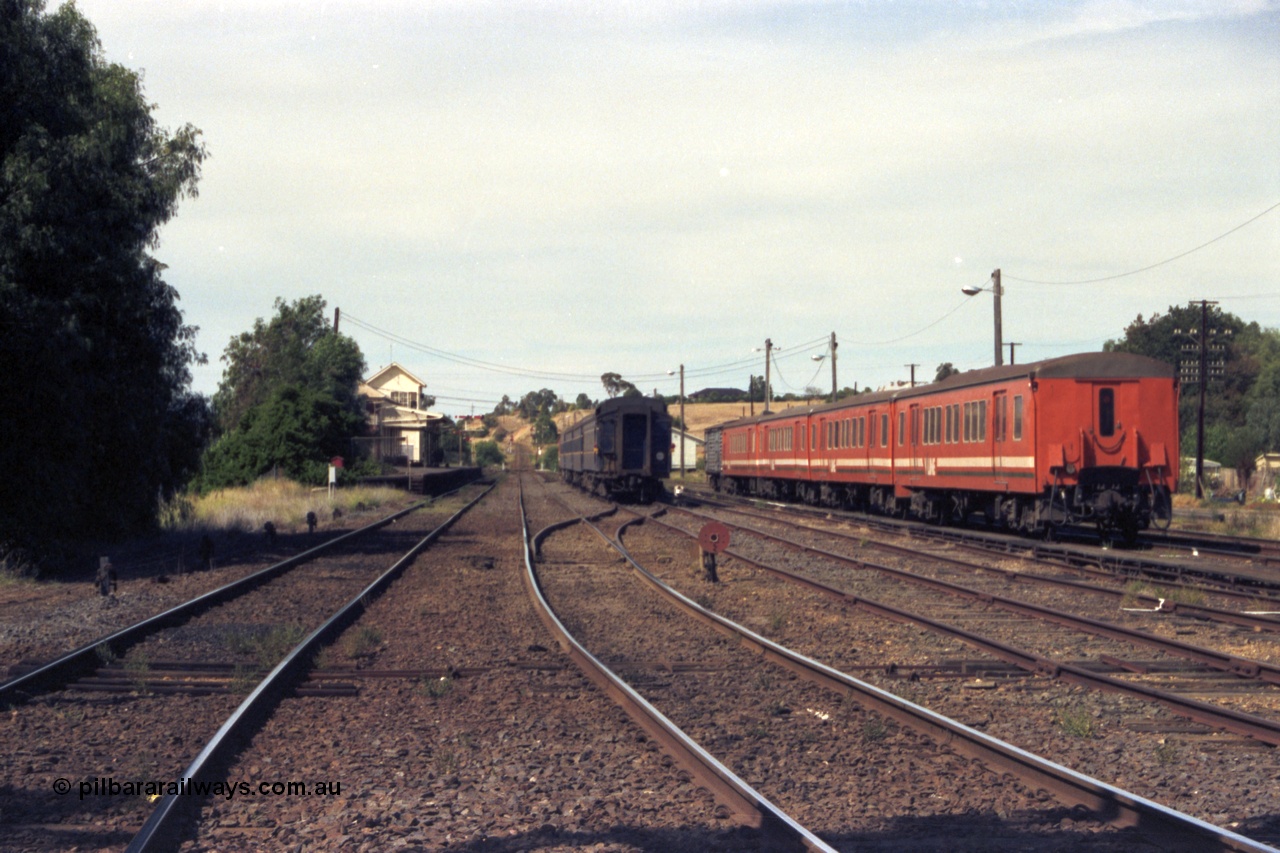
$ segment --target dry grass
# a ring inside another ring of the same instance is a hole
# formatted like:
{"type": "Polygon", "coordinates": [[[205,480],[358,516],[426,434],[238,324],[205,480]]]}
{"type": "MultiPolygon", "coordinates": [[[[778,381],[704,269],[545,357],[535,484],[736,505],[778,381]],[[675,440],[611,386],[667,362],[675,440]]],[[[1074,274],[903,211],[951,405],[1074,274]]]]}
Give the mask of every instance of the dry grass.
{"type": "Polygon", "coordinates": [[[383,487],[349,487],[335,490],[332,500],[327,489],[314,489],[285,479],[263,479],[246,488],[217,490],[201,497],[184,497],[179,499],[181,506],[166,513],[165,528],[175,532],[214,529],[226,531],[237,530],[244,532],[259,531],[268,520],[282,532],[289,529],[305,530],[307,513],[313,511],[320,520],[331,520],[335,508],[344,514],[404,506],[415,497],[401,490],[383,487]]]}

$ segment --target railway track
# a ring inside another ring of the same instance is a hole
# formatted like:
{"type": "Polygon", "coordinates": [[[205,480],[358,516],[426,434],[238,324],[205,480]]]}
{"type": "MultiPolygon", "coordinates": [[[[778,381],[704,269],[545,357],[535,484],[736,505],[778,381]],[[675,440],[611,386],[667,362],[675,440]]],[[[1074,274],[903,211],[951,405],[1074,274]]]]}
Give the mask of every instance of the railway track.
{"type": "MultiPolygon", "coordinates": [[[[863,721],[864,726],[879,726],[884,719],[903,726],[903,731],[925,732],[927,736],[948,743],[949,749],[971,755],[980,754],[984,766],[1011,773],[1014,766],[1031,790],[1052,790],[1067,803],[1098,813],[1124,814],[1119,822],[1140,823],[1150,830],[1158,812],[1171,821],[1168,830],[1183,835],[1195,824],[1201,828],[1195,833],[1205,839],[1206,849],[1230,849],[1231,845],[1241,845],[1240,849],[1265,849],[1265,846],[1172,813],[1154,804],[1133,800],[1120,805],[1118,801],[1131,796],[1089,779],[1081,789],[1081,778],[1069,771],[1062,775],[1041,765],[1032,770],[1022,763],[1040,761],[1020,750],[983,752],[993,748],[992,739],[938,717],[927,710],[852,679],[815,661],[800,658],[756,633],[741,633],[737,627],[713,615],[691,599],[709,595],[705,592],[701,595],[680,596],[666,593],[677,605],[696,617],[712,622],[717,633],[729,634],[750,650],[745,661],[735,665],[722,659],[728,654],[722,641],[712,642],[705,671],[716,673],[731,671],[736,675],[728,689],[754,708],[784,709],[783,715],[790,723],[825,707],[823,725],[831,716],[843,718],[853,712],[847,708],[830,714],[832,698],[837,695],[854,696],[854,702],[874,707],[874,722],[863,721]],[[819,682],[834,692],[825,700],[796,700],[800,688],[794,683],[786,683],[782,701],[759,695],[761,686],[751,678],[770,680],[770,667],[760,661],[793,668],[791,676],[772,676],[780,681],[797,676],[819,682]],[[1148,808],[1154,809],[1139,819],[1135,814],[1148,808]]],[[[548,580],[549,597],[572,613],[565,621],[593,637],[593,644],[603,649],[602,656],[625,668],[630,660],[652,656],[665,646],[685,650],[700,647],[690,636],[694,632],[679,624],[667,628],[664,621],[652,613],[656,608],[637,597],[594,579],[596,575],[617,575],[616,561],[596,561],[580,564],[551,555],[548,560],[553,566],[558,562],[568,563],[570,579],[548,580]],[[618,636],[636,633],[623,627],[624,615],[642,611],[646,614],[645,623],[659,639],[632,640],[642,652],[621,647],[618,636]],[[611,608],[604,618],[573,603],[580,601],[602,602],[620,601],[623,609],[611,608]],[[555,592],[557,583],[566,585],[561,591],[555,592]]],[[[677,692],[693,705],[692,710],[672,711],[673,716],[690,724],[690,731],[702,732],[700,740],[724,745],[727,750],[751,737],[733,730],[733,724],[718,722],[725,718],[737,721],[746,718],[748,729],[763,731],[772,725],[782,733],[776,721],[751,719],[749,713],[723,699],[724,684],[716,685],[716,679],[699,680],[696,686],[678,686],[691,677],[684,673],[700,671],[693,660],[685,663],[690,667],[677,679],[674,671],[658,688],[658,694],[680,708],[677,692]],[[717,709],[708,715],[709,706],[717,709]]],[[[780,795],[779,803],[794,805],[797,819],[806,821],[814,812],[824,816],[810,825],[822,828],[824,838],[849,838],[851,830],[831,826],[850,819],[839,805],[852,799],[866,803],[867,792],[853,793],[843,787],[848,782],[835,770],[807,778],[800,769],[795,777],[770,773],[764,790],[803,788],[804,796],[797,801],[780,795]],[[815,792],[823,789],[840,791],[830,802],[815,792]]],[[[1000,785],[965,778],[974,769],[949,766],[945,773],[954,790],[989,790],[1000,785]]],[[[938,814],[930,818],[940,823],[952,849],[963,848],[965,832],[961,822],[950,823],[938,814]]],[[[778,764],[799,768],[805,763],[799,757],[809,751],[802,744],[792,744],[778,764]]],[[[669,545],[655,547],[651,556],[657,563],[670,566],[673,561],[669,545]]],[[[1091,834],[1088,841],[1072,836],[1069,847],[1080,850],[1079,844],[1107,844],[1116,841],[1091,834]]],[[[988,835],[983,844],[1005,843],[992,838],[1002,838],[1000,821],[992,821],[986,828],[988,835]]],[[[834,744],[824,740],[817,751],[830,755],[845,755],[838,738],[834,744]]],[[[740,760],[751,766],[759,765],[760,744],[751,744],[751,757],[740,760]]],[[[915,815],[922,811],[916,802],[902,808],[900,814],[915,815]]],[[[934,783],[918,780],[917,792],[935,790],[934,783]]],[[[1036,804],[1023,803],[1024,813],[1032,813],[1044,803],[1036,804]]],[[[831,732],[808,732],[809,737],[829,737],[831,732]]],[[[687,568],[679,584],[688,587],[690,579],[687,568]]],[[[663,573],[679,577],[683,573],[669,568],[663,573]]],[[[650,584],[660,586],[657,579],[645,573],[650,584]]],[[[1121,846],[1135,844],[1134,838],[1125,838],[1121,846]]],[[[561,537],[569,534],[557,534],[556,545],[563,548],[561,537]]],[[[876,835],[859,836],[863,842],[876,835]]],[[[547,569],[548,573],[567,571],[560,569],[547,569]]],[[[632,569],[642,571],[632,560],[632,569]]],[[[1061,842],[1065,833],[1054,836],[1061,842]]],[[[1186,844],[1186,835],[1177,836],[1186,844]]],[[[589,546],[578,546],[574,550],[579,551],[589,546]]],[[[911,838],[909,828],[903,837],[911,838]]]]}
{"type": "MultiPolygon", "coordinates": [[[[1048,560],[1102,577],[1151,580],[1171,587],[1212,585],[1217,589],[1265,601],[1274,601],[1280,610],[1280,575],[1274,566],[1280,559],[1280,544],[1264,540],[1190,533],[1151,533],[1143,536],[1137,548],[1116,548],[1101,542],[1094,532],[1082,531],[1061,541],[1046,541],[979,528],[940,526],[861,513],[815,509],[796,504],[769,503],[780,512],[811,517],[850,519],[875,530],[909,536],[920,541],[933,540],[969,550],[1009,555],[1020,554],[1039,560],[1048,560]]],[[[687,499],[725,507],[761,505],[759,499],[733,498],[704,489],[684,489],[687,499]]]]}
{"type": "MultiPolygon", "coordinates": [[[[354,610],[308,635],[275,668],[288,683],[257,687],[229,660],[195,666],[200,641],[245,627],[236,602],[211,607],[199,621],[137,642],[90,680],[76,674],[67,689],[32,693],[10,711],[10,725],[2,735],[11,795],[0,815],[0,833],[9,849],[170,848],[193,832],[195,849],[425,848],[570,850],[585,847],[676,850],[899,849],[905,840],[936,841],[949,849],[991,849],[993,840],[1040,849],[1140,850],[1146,842],[1135,829],[1114,830],[1096,819],[1102,811],[1150,832],[1191,831],[1206,849],[1268,849],[1208,825],[1172,823],[1104,793],[1049,795],[1046,781],[1027,782],[962,757],[951,733],[920,734],[888,712],[853,707],[845,680],[833,691],[785,669],[771,670],[776,651],[763,636],[794,621],[829,623],[822,604],[738,575],[749,570],[733,560],[725,584],[705,585],[693,578],[688,543],[644,526],[627,528],[628,559],[614,555],[577,520],[592,504],[570,511],[551,507],[531,478],[530,529],[553,529],[540,563],[525,554],[513,477],[434,539],[426,555],[404,553],[391,594],[375,595],[366,572],[313,564],[293,573],[309,586],[332,587],[354,610]],[[688,704],[686,729],[717,753],[743,755],[744,774],[780,780],[781,813],[760,812],[760,795],[727,793],[657,749],[659,735],[625,717],[549,638],[521,580],[528,568],[564,575],[583,622],[607,644],[622,642],[626,620],[647,606],[636,592],[577,597],[605,575],[633,573],[632,558],[721,611],[751,605],[743,620],[758,628],[745,647],[680,617],[660,632],[646,628],[620,665],[638,691],[663,704],[675,696],[688,704]],[[236,786],[234,797],[174,795],[170,804],[135,795],[51,795],[50,779],[115,781],[158,777],[236,786]],[[231,749],[201,748],[207,733],[234,710],[242,722],[224,726],[231,749]],[[271,701],[273,712],[242,711],[245,691],[271,701]],[[148,816],[166,822],[149,841],[134,831],[148,816]],[[941,762],[928,770],[918,768],[926,752],[941,762]],[[710,706],[708,684],[726,690],[710,706]],[[189,757],[198,750],[207,760],[202,770],[189,757]],[[710,659],[696,651],[709,636],[710,659]],[[829,767],[858,768],[842,778],[829,767]],[[148,666],[130,666],[142,651],[148,666]],[[966,813],[966,795],[981,807],[966,813]]],[[[847,666],[897,685],[938,684],[966,691],[974,673],[1020,685],[1038,680],[975,658],[888,674],[847,666]]],[[[390,532],[397,543],[422,538],[405,519],[390,532]]],[[[896,707],[902,700],[882,688],[885,700],[896,707]]],[[[616,539],[621,520],[607,523],[616,539]]]]}
{"type": "Polygon", "coordinates": [[[80,654],[66,654],[31,677],[16,679],[25,702],[11,709],[3,759],[14,793],[1,816],[13,849],[53,849],[98,844],[122,846],[132,838],[131,849],[171,849],[189,809],[200,801],[199,791],[220,782],[218,764],[265,719],[311,664],[317,649],[380,592],[415,554],[457,517],[399,513],[340,543],[347,551],[332,547],[290,562],[294,570],[306,562],[306,574],[277,569],[217,597],[216,607],[205,597],[191,609],[174,608],[186,619],[174,628],[174,610],[90,646],[113,655],[114,643],[131,643],[119,667],[104,667],[124,674],[132,690],[103,696],[100,683],[78,690],[74,680],[64,689],[56,689],[80,654]],[[221,690],[175,682],[172,669],[152,665],[157,648],[177,654],[185,671],[216,664],[232,667],[236,684],[221,690]],[[270,657],[242,667],[235,663],[249,651],[227,641],[234,636],[270,657]],[[368,548],[371,534],[377,542],[369,559],[358,559],[358,548],[368,548]],[[406,554],[388,568],[388,560],[403,547],[406,554]],[[415,523],[425,519],[427,526],[415,535],[415,523]],[[274,637],[269,650],[262,638],[274,637]]]}
{"type": "MultiPolygon", "coordinates": [[[[748,830],[666,757],[558,650],[534,612],[523,579],[524,556],[516,477],[510,477],[482,504],[463,517],[335,642],[371,629],[382,636],[378,648],[349,669],[345,678],[360,685],[360,696],[288,699],[227,770],[228,778],[256,779],[279,767],[295,778],[344,778],[341,802],[282,796],[205,803],[195,844],[199,849],[302,848],[564,850],[596,847],[685,851],[762,849],[760,834],[748,830]]],[[[533,513],[548,516],[548,507],[535,497],[533,513]]]]}

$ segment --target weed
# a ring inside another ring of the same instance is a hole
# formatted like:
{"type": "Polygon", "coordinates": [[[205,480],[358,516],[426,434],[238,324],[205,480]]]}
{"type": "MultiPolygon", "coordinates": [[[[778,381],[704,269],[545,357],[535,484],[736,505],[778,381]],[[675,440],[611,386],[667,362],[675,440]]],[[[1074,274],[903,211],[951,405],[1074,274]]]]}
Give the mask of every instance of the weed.
{"type": "Polygon", "coordinates": [[[1173,764],[1177,761],[1178,755],[1178,751],[1176,745],[1172,742],[1163,738],[1155,749],[1155,756],[1158,763],[1165,766],[1173,764]]]}
{"type": "Polygon", "coordinates": [[[371,657],[383,640],[379,630],[369,626],[362,626],[355,631],[347,633],[343,638],[341,644],[343,653],[349,658],[371,657]]]}
{"type": "Polygon", "coordinates": [[[114,662],[118,659],[116,654],[112,648],[108,643],[104,642],[95,646],[95,654],[101,665],[108,665],[114,662]]]}
{"type": "Polygon", "coordinates": [[[82,707],[73,706],[66,709],[55,711],[57,717],[74,725],[77,725],[83,722],[86,716],[86,710],[82,707]]]}
{"type": "Polygon", "coordinates": [[[1154,591],[1150,585],[1142,581],[1135,580],[1131,580],[1125,586],[1120,604],[1121,607],[1134,607],[1138,605],[1141,597],[1146,596],[1154,596],[1159,597],[1158,591],[1154,591]]]}
{"type": "Polygon", "coordinates": [[[862,729],[862,735],[865,742],[877,742],[885,739],[888,734],[888,728],[884,720],[877,716],[873,716],[864,722],[862,729]]]}
{"type": "Polygon", "coordinates": [[[128,678],[138,691],[144,693],[148,692],[151,673],[150,658],[144,653],[140,652],[125,661],[124,668],[128,678]]]}
{"type": "Polygon", "coordinates": [[[420,680],[420,689],[423,694],[433,698],[442,698],[450,693],[453,688],[453,680],[446,675],[438,679],[432,679],[424,678],[420,680]]]}
{"type": "Polygon", "coordinates": [[[434,754],[433,761],[437,773],[441,775],[447,775],[453,773],[457,768],[459,763],[457,755],[451,750],[444,750],[434,754]]]}
{"type": "Polygon", "coordinates": [[[404,491],[389,488],[345,487],[336,491],[333,498],[317,497],[310,488],[288,480],[265,478],[247,487],[217,490],[201,495],[185,495],[175,499],[163,510],[161,518],[163,529],[190,532],[202,532],[212,529],[252,532],[261,530],[265,521],[274,520],[278,527],[305,528],[307,512],[315,512],[319,519],[329,519],[336,508],[345,512],[401,505],[407,500],[404,491]]]}
{"type": "Polygon", "coordinates": [[[282,658],[301,642],[306,635],[305,628],[296,624],[275,625],[264,632],[247,629],[228,636],[226,643],[231,650],[238,654],[253,655],[262,669],[274,667],[282,658]]]}
{"type": "Polygon", "coordinates": [[[234,668],[233,674],[228,686],[232,693],[239,694],[247,694],[255,689],[260,681],[260,670],[237,663],[234,668]]]}
{"type": "Polygon", "coordinates": [[[1200,606],[1205,604],[1206,598],[1204,592],[1198,589],[1181,587],[1178,587],[1171,590],[1167,593],[1167,599],[1175,603],[1193,606],[1200,606]]]}
{"type": "Polygon", "coordinates": [[[776,633],[782,630],[786,625],[788,621],[788,615],[784,612],[774,612],[769,619],[769,626],[770,630],[776,633]]]}
{"type": "Polygon", "coordinates": [[[1092,715],[1087,709],[1078,707],[1067,708],[1063,707],[1056,710],[1054,714],[1054,723],[1065,733],[1076,738],[1093,738],[1096,733],[1096,725],[1092,715]]]}

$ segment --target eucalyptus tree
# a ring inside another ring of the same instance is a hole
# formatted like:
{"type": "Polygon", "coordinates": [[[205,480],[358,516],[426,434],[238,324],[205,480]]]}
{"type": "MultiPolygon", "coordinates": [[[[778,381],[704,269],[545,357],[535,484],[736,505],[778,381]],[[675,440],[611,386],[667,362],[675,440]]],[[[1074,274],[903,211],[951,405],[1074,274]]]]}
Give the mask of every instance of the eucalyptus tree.
{"type": "Polygon", "coordinates": [[[207,403],[190,391],[190,366],[204,359],[194,347],[195,328],[184,323],[176,292],[164,279],[164,266],[152,257],[161,226],[174,216],[181,199],[194,196],[207,152],[198,129],[188,124],[172,132],[158,126],[144,93],[140,74],[105,60],[94,27],[70,2],[47,14],[42,0],[0,0],[0,393],[3,440],[0,444],[0,549],[122,533],[153,523],[159,497],[179,486],[196,464],[207,421],[207,403]]]}

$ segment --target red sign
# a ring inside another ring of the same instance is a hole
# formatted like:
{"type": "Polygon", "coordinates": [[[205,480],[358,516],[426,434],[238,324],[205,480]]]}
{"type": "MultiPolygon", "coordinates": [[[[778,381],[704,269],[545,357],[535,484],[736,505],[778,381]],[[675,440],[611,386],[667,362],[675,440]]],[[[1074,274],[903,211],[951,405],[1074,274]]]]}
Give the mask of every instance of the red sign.
{"type": "Polygon", "coordinates": [[[344,466],[344,458],[340,456],[336,456],[331,459],[329,464],[333,467],[337,469],[342,469],[344,466]]]}
{"type": "Polygon", "coordinates": [[[713,521],[706,524],[701,530],[698,537],[700,546],[703,551],[711,553],[720,553],[727,549],[730,543],[730,531],[728,527],[720,522],[713,521]]]}

